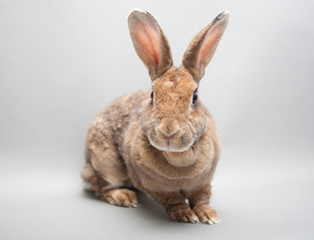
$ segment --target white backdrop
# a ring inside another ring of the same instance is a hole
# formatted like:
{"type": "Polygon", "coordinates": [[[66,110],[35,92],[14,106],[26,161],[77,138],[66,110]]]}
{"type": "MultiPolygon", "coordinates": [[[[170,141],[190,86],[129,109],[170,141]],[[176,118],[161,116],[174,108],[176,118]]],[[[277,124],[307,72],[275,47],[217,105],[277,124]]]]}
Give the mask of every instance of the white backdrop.
{"type": "Polygon", "coordinates": [[[0,210],[0,239],[7,239],[99,239],[123,239],[127,236],[139,239],[166,239],[176,237],[190,240],[193,236],[223,239],[310,239],[314,236],[311,224],[314,212],[313,175],[314,110],[314,67],[314,26],[312,16],[313,2],[309,0],[289,1],[270,0],[260,1],[199,1],[81,1],[34,1],[0,0],[0,210]],[[231,13],[229,25],[200,86],[200,98],[215,118],[223,142],[223,153],[215,176],[213,205],[220,213],[222,223],[214,226],[178,224],[170,221],[160,206],[140,194],[142,208],[135,210],[117,208],[95,200],[81,191],[79,172],[84,161],[83,154],[85,133],[89,120],[111,100],[123,94],[150,87],[150,80],[146,70],[134,51],[127,27],[127,15],[134,8],[141,8],[150,12],[157,20],[167,36],[171,46],[175,64],[179,65],[184,52],[192,37],[226,8],[231,13]]]}

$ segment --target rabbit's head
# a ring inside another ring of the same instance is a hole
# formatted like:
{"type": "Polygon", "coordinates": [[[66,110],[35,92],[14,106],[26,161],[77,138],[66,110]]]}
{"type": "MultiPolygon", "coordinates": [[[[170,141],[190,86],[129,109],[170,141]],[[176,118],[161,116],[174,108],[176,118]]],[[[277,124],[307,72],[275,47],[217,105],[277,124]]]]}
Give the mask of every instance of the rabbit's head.
{"type": "Polygon", "coordinates": [[[141,10],[133,10],[130,14],[128,20],[130,33],[136,52],[148,69],[152,82],[151,102],[146,108],[143,118],[142,125],[142,129],[152,145],[159,150],[167,152],[184,152],[191,148],[198,139],[203,135],[207,128],[207,111],[200,101],[197,92],[200,80],[205,73],[205,69],[212,57],[227,25],[229,13],[226,11],[217,16],[212,23],[207,26],[193,38],[183,57],[182,65],[178,68],[173,65],[172,57],[169,45],[166,37],[155,19],[148,13],[141,10]]]}

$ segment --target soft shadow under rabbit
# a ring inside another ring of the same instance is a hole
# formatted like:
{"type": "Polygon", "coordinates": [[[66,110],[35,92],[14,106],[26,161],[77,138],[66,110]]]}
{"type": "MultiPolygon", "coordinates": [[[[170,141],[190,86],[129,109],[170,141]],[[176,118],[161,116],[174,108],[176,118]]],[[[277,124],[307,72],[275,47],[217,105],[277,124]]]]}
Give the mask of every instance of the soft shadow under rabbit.
{"type": "Polygon", "coordinates": [[[225,10],[193,38],[185,53],[180,67],[174,67],[169,45],[166,37],[155,19],[147,12],[140,10],[133,10],[128,17],[129,30],[136,52],[148,69],[152,82],[153,91],[141,91],[123,96],[113,101],[91,121],[87,134],[86,145],[86,162],[82,170],[81,175],[85,181],[90,184],[92,189],[100,200],[119,206],[130,207],[137,207],[138,203],[135,192],[127,188],[132,186],[147,194],[163,206],[172,219],[177,221],[194,223],[199,221],[203,223],[211,224],[219,222],[218,213],[208,205],[211,194],[211,183],[220,152],[220,144],[214,121],[198,97],[199,83],[205,72],[205,68],[212,58],[228,22],[229,13],[225,10]]]}

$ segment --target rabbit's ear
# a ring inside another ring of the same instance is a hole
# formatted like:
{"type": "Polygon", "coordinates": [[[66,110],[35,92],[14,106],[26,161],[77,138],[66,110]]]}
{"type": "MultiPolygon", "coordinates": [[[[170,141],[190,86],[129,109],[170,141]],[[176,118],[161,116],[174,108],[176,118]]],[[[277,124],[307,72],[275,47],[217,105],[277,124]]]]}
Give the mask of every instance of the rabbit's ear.
{"type": "Polygon", "coordinates": [[[182,65],[188,70],[193,77],[196,82],[199,83],[200,79],[204,76],[205,68],[209,63],[213,56],[215,52],[219,42],[228,24],[229,12],[225,11],[220,14],[207,26],[194,37],[190,43],[183,57],[182,65]]]}
{"type": "Polygon", "coordinates": [[[173,64],[171,52],[167,39],[157,22],[149,13],[141,10],[135,9],[129,14],[128,21],[129,29],[130,33],[133,43],[135,49],[138,55],[148,69],[152,81],[159,77],[167,71],[173,64]]]}

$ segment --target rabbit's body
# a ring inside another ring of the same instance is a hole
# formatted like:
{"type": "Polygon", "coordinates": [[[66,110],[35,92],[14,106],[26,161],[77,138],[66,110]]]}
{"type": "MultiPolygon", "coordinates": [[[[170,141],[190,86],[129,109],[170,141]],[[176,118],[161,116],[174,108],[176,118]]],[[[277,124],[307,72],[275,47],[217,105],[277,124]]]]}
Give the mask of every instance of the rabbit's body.
{"type": "Polygon", "coordinates": [[[118,98],[112,102],[92,120],[88,129],[86,141],[85,156],[87,164],[84,167],[82,172],[83,178],[90,182],[93,177],[94,181],[91,186],[94,191],[101,191],[101,188],[112,188],[112,186],[131,186],[131,182],[125,164],[123,143],[129,126],[131,122],[133,123],[137,122],[139,117],[138,113],[142,111],[145,103],[149,102],[149,91],[140,91],[134,94],[128,94],[118,98]],[[101,180],[107,180],[104,182],[101,180]],[[92,169],[96,171],[91,171],[92,169]]]}
{"type": "Polygon", "coordinates": [[[129,26],[133,42],[138,54],[148,68],[152,79],[153,91],[141,91],[123,96],[113,101],[92,120],[87,133],[86,148],[86,163],[83,168],[82,175],[83,179],[90,184],[97,197],[102,200],[119,206],[132,207],[138,206],[135,192],[125,188],[133,186],[150,196],[163,205],[173,220],[184,222],[201,222],[210,224],[219,222],[217,212],[208,205],[211,194],[211,182],[220,153],[220,144],[215,124],[207,110],[197,98],[197,90],[200,78],[204,75],[204,69],[212,56],[226,25],[227,12],[218,16],[212,24],[207,27],[207,31],[218,28],[219,32],[207,44],[208,33],[204,29],[196,38],[191,44],[185,55],[182,66],[178,68],[173,66],[171,55],[167,40],[156,21],[147,12],[135,11],[129,16],[129,26]],[[198,66],[194,66],[195,57],[199,61],[198,66]]]}

